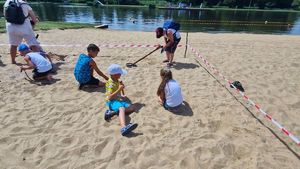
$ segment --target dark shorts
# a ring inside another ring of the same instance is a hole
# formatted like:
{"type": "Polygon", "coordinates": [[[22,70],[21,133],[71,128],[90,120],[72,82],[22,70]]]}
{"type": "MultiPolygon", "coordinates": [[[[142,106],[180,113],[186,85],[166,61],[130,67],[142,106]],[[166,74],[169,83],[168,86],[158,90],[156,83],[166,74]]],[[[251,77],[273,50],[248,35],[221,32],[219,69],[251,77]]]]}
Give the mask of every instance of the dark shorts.
{"type": "Polygon", "coordinates": [[[98,86],[100,81],[96,78],[92,76],[90,80],[87,82],[83,84],[80,85],[97,85],[98,86]]]}
{"type": "Polygon", "coordinates": [[[175,53],[177,46],[179,43],[181,39],[177,39],[179,40],[174,41],[174,43],[170,45],[170,46],[165,49],[165,51],[171,53],[175,53]]]}
{"type": "Polygon", "coordinates": [[[179,111],[182,105],[182,104],[177,105],[179,106],[171,107],[166,104],[166,102],[164,102],[163,105],[164,109],[172,112],[176,112],[179,111]]]}
{"type": "Polygon", "coordinates": [[[51,74],[52,69],[51,69],[48,71],[41,73],[36,70],[38,69],[34,69],[33,72],[33,79],[34,79],[47,76],[50,72],[51,74]]]}

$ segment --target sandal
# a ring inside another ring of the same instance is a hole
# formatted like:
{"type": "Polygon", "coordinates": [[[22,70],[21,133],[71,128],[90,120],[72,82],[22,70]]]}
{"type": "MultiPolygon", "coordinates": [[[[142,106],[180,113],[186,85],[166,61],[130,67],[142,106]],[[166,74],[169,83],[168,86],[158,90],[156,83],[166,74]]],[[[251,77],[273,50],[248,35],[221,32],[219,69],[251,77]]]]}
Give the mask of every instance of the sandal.
{"type": "Polygon", "coordinates": [[[120,131],[122,136],[125,136],[126,135],[137,127],[139,125],[137,123],[131,124],[133,123],[129,123],[129,124],[122,128],[121,129],[120,131]]]}
{"type": "Polygon", "coordinates": [[[84,86],[83,84],[79,84],[78,89],[78,90],[82,90],[84,86]]]}
{"type": "Polygon", "coordinates": [[[166,60],[163,61],[163,63],[166,63],[170,61],[166,59],[166,60]]]}
{"type": "Polygon", "coordinates": [[[169,67],[173,66],[173,63],[169,63],[168,62],[167,67],[169,67]]]}
{"type": "Polygon", "coordinates": [[[104,116],[105,121],[107,121],[107,122],[111,120],[111,119],[116,113],[115,112],[110,110],[106,110],[104,116]]]}

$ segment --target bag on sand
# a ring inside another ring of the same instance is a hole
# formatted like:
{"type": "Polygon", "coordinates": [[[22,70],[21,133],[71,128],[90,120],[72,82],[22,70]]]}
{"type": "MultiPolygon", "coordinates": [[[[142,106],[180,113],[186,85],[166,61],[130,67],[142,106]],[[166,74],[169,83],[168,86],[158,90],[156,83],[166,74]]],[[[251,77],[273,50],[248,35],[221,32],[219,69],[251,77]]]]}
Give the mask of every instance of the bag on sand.
{"type": "Polygon", "coordinates": [[[235,82],[231,83],[230,87],[233,88],[234,85],[238,90],[239,90],[243,92],[245,91],[242,85],[239,81],[233,81],[235,82]],[[233,85],[233,86],[232,87],[232,85],[233,85]]]}

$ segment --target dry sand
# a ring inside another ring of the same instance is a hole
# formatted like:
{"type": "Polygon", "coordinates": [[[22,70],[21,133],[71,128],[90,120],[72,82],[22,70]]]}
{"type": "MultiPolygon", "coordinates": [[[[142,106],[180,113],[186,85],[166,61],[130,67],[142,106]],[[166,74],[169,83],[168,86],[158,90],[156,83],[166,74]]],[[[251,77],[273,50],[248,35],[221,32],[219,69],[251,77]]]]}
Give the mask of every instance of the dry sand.
{"type": "MultiPolygon", "coordinates": [[[[184,48],[179,48],[175,56],[176,66],[172,69],[174,77],[181,85],[186,106],[181,114],[172,114],[159,106],[155,93],[160,82],[159,71],[163,66],[164,55],[157,52],[140,62],[136,68],[127,69],[129,73],[122,78],[126,86],[126,93],[133,103],[139,103],[139,111],[130,115],[130,120],[140,125],[129,138],[120,136],[118,118],[109,123],[104,121],[103,116],[105,109],[104,90],[78,91],[76,82],[73,76],[74,65],[79,54],[86,51],[86,45],[90,43],[102,44],[109,43],[127,44],[131,43],[152,44],[163,43],[162,39],[156,40],[153,33],[137,32],[109,31],[90,29],[80,29],[78,30],[55,30],[39,32],[41,44],[80,44],[84,46],[71,48],[53,47],[44,47],[46,51],[68,56],[65,61],[55,61],[58,68],[54,84],[49,85],[28,83],[24,78],[26,74],[20,73],[17,66],[11,65],[7,46],[0,46],[0,94],[0,169],[12,168],[45,169],[66,168],[79,169],[102,168],[119,169],[134,168],[139,169],[156,168],[218,169],[222,168],[235,169],[261,169],[265,168],[280,169],[297,169],[300,165],[300,147],[256,111],[255,107],[248,104],[220,78],[215,79],[198,63],[194,54],[189,51],[184,59],[184,48]]],[[[219,34],[189,33],[189,42],[212,64],[230,80],[239,80],[243,84],[247,95],[273,117],[297,136],[300,137],[300,48],[300,36],[233,34],[219,34]]],[[[127,62],[136,60],[151,51],[151,48],[128,48],[116,49],[102,48],[96,61],[101,70],[105,72],[110,63],[116,63],[124,66],[127,62]]],[[[0,43],[7,43],[7,34],[0,34],[0,43]]],[[[182,34],[181,44],[185,44],[185,34],[182,34]]],[[[22,58],[18,57],[16,62],[23,63],[22,58]]]]}

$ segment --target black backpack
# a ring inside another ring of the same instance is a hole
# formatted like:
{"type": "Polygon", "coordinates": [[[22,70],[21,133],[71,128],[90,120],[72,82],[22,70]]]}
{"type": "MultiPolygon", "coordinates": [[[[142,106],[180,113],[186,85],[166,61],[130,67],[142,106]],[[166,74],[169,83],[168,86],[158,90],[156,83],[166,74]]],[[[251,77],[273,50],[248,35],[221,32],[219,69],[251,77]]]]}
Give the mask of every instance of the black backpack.
{"type": "Polygon", "coordinates": [[[8,6],[5,10],[5,18],[7,21],[7,22],[15,24],[22,25],[25,21],[25,20],[28,16],[26,17],[23,12],[22,7],[21,7],[24,3],[22,4],[18,2],[20,1],[16,0],[12,0],[14,1],[10,1],[8,6]]]}

